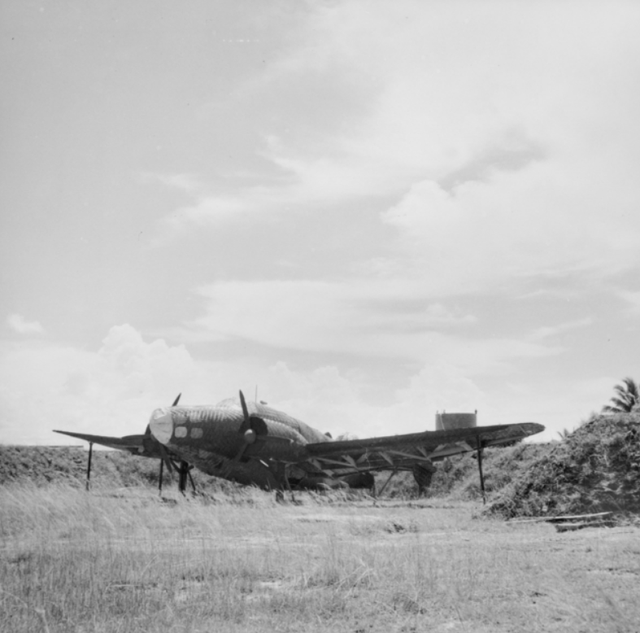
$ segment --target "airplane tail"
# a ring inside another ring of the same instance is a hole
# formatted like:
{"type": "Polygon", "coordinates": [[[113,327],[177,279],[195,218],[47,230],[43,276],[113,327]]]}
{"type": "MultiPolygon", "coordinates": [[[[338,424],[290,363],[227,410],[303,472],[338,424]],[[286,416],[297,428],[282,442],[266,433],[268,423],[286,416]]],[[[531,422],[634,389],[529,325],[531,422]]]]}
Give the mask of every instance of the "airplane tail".
{"type": "Polygon", "coordinates": [[[473,413],[443,413],[436,412],[436,431],[451,430],[470,428],[475,428],[477,425],[477,410],[473,413]]]}

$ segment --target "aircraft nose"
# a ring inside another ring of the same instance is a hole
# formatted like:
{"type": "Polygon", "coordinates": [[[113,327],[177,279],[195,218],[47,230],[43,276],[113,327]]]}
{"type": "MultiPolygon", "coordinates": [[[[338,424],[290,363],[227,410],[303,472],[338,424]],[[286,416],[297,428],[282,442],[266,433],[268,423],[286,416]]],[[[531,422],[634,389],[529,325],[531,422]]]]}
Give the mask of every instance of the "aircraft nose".
{"type": "Polygon", "coordinates": [[[164,445],[170,441],[173,433],[173,420],[171,410],[166,408],[162,408],[154,411],[151,416],[149,424],[150,432],[157,441],[164,445]]]}

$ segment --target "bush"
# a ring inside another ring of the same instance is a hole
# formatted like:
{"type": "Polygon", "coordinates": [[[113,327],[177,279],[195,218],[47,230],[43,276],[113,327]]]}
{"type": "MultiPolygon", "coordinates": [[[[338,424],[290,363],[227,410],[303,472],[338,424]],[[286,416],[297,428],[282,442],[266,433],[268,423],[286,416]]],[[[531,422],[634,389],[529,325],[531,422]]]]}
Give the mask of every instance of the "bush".
{"type": "Polygon", "coordinates": [[[488,508],[488,512],[506,517],[603,512],[603,511],[640,512],[640,414],[636,412],[594,416],[559,444],[553,446],[546,455],[535,461],[522,476],[504,489],[497,500],[488,508]]]}

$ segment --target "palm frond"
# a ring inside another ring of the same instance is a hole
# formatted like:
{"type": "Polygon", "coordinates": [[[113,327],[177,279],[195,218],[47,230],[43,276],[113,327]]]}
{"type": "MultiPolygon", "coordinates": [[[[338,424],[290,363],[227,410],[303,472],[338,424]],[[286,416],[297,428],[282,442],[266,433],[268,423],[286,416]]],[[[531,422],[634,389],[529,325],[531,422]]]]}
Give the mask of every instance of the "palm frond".
{"type": "Polygon", "coordinates": [[[630,412],[636,405],[640,404],[640,394],[638,386],[632,378],[627,377],[622,380],[622,384],[613,386],[617,396],[610,399],[611,405],[605,405],[602,410],[604,413],[613,413],[630,412]]]}

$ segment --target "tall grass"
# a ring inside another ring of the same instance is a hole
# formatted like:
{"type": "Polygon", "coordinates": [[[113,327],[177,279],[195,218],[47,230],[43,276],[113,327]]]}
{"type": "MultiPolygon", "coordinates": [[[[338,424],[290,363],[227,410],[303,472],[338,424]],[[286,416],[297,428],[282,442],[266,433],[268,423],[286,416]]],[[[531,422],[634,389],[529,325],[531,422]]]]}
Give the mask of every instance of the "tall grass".
{"type": "Polygon", "coordinates": [[[251,490],[208,498],[160,497],[143,489],[83,491],[64,487],[41,488],[18,486],[0,488],[0,628],[10,632],[257,631],[533,631],[629,631],[640,618],[636,597],[640,568],[639,532],[614,530],[557,536],[548,525],[511,526],[499,521],[475,518],[476,505],[433,501],[412,507],[387,504],[327,502],[326,498],[305,494],[302,505],[276,504],[272,496],[251,490]]]}

